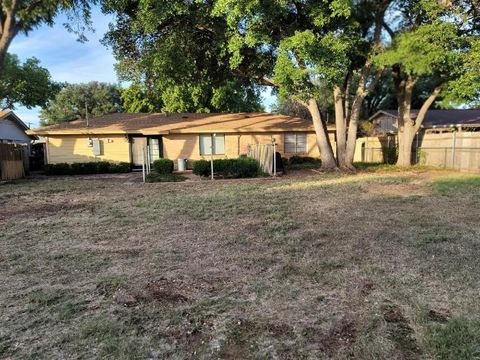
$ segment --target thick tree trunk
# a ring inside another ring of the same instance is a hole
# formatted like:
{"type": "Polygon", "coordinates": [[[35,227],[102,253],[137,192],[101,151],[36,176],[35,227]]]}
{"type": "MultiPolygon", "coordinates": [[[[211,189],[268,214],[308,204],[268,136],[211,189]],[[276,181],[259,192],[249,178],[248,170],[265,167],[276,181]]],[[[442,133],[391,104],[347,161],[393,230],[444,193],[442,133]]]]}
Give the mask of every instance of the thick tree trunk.
{"type": "Polygon", "coordinates": [[[4,61],[10,45],[13,39],[17,34],[20,28],[20,24],[18,24],[15,17],[17,9],[18,4],[18,0],[13,0],[8,4],[2,1],[2,11],[3,15],[1,19],[0,26],[0,72],[3,68],[4,61]]]}
{"type": "Polygon", "coordinates": [[[403,167],[412,166],[412,150],[413,142],[415,135],[415,129],[413,124],[409,123],[408,119],[405,120],[405,124],[403,128],[399,130],[398,137],[398,154],[397,165],[403,167]]]}
{"type": "Polygon", "coordinates": [[[310,99],[307,104],[307,106],[311,115],[316,135],[317,145],[319,149],[320,153],[320,157],[322,161],[321,169],[326,169],[330,170],[338,168],[337,166],[328,134],[326,127],[323,121],[319,110],[318,105],[315,99],[310,99]]]}
{"type": "Polygon", "coordinates": [[[345,167],[346,147],[346,122],[344,110],[344,99],[342,90],[336,85],[333,91],[335,110],[336,139],[336,149],[338,165],[342,168],[345,167]]]}
{"type": "Polygon", "coordinates": [[[413,89],[417,80],[408,75],[404,75],[403,78],[399,72],[394,69],[393,75],[394,77],[399,107],[398,112],[398,127],[399,131],[398,136],[398,154],[397,165],[403,167],[412,165],[412,152],[413,142],[416,134],[420,129],[426,114],[440,92],[442,87],[441,85],[437,86],[421,107],[414,122],[411,117],[411,108],[413,89]]]}
{"type": "Polygon", "coordinates": [[[360,118],[361,107],[364,97],[355,99],[353,104],[349,123],[348,132],[347,145],[346,149],[345,166],[349,169],[354,169],[353,162],[355,153],[357,136],[358,126],[358,122],[360,118]]]}

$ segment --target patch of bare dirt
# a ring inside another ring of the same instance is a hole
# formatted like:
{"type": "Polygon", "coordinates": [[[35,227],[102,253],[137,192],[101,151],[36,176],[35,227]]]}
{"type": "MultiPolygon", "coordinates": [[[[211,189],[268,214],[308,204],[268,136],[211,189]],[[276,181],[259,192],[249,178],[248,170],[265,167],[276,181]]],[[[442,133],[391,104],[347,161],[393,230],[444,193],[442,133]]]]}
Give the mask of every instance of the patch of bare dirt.
{"type": "Polygon", "coordinates": [[[20,204],[11,204],[0,212],[0,223],[16,217],[31,217],[36,218],[53,215],[64,212],[89,209],[87,210],[93,211],[93,206],[83,203],[54,203],[32,204],[18,203],[20,204]]]}
{"type": "Polygon", "coordinates": [[[421,351],[417,343],[415,336],[414,331],[410,325],[408,320],[404,315],[400,307],[394,304],[385,304],[383,307],[383,316],[388,325],[389,338],[394,344],[399,353],[400,357],[404,359],[415,359],[419,358],[421,351]]]}
{"type": "Polygon", "coordinates": [[[201,281],[194,281],[183,279],[173,279],[162,278],[148,282],[143,288],[134,291],[123,288],[118,288],[113,296],[114,301],[124,306],[133,306],[140,302],[149,302],[153,301],[171,304],[175,304],[197,299],[206,293],[210,292],[213,289],[211,285],[201,281]]]}

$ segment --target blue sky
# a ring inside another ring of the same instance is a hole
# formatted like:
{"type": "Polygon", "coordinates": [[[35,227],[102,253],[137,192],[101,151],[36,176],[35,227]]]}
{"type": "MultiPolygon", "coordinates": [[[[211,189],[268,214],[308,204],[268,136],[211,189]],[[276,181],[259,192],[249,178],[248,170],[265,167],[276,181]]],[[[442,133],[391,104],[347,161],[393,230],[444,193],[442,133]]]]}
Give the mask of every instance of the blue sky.
{"type": "MultiPolygon", "coordinates": [[[[100,40],[108,29],[108,24],[112,21],[113,17],[102,14],[99,9],[94,9],[92,16],[95,32],[87,34],[89,41],[85,43],[78,42],[75,35],[68,32],[62,25],[66,20],[64,16],[58,16],[53,27],[43,26],[31,32],[28,37],[21,34],[14,39],[9,49],[10,53],[17,54],[22,61],[31,56],[39,59],[42,66],[49,70],[53,80],[74,83],[93,81],[116,83],[117,79],[114,68],[115,60],[110,50],[100,43],[100,40]]],[[[38,108],[30,110],[22,107],[18,107],[14,110],[25,123],[29,123],[32,128],[39,126],[38,108]]],[[[268,91],[263,94],[266,110],[274,100],[268,91]]]]}

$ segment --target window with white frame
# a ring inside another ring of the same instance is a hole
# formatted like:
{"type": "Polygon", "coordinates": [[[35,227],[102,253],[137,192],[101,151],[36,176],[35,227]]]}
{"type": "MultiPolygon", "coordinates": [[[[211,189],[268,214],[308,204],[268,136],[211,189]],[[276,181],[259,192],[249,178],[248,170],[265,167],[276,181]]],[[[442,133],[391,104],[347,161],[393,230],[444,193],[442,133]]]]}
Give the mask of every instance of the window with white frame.
{"type": "Polygon", "coordinates": [[[203,135],[200,135],[199,138],[200,151],[200,155],[211,155],[213,150],[213,155],[223,155],[225,152],[225,138],[224,134],[207,134],[203,135]]]}
{"type": "Polygon", "coordinates": [[[306,133],[285,133],[284,138],[284,152],[287,153],[306,153],[307,151],[307,138],[306,133]]]}

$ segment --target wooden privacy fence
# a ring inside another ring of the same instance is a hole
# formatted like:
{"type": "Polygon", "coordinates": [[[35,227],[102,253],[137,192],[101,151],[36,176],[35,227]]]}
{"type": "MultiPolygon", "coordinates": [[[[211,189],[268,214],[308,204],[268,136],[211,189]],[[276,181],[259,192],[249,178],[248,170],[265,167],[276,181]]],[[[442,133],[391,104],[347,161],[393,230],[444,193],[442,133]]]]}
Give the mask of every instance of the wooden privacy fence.
{"type": "Polygon", "coordinates": [[[253,145],[248,145],[248,149],[247,156],[252,158],[258,161],[262,170],[266,173],[271,175],[275,175],[274,163],[275,145],[271,144],[251,144],[253,145]]]}
{"type": "Polygon", "coordinates": [[[26,147],[22,145],[0,143],[0,180],[12,180],[21,178],[25,176],[25,167],[24,165],[25,161],[26,147]]]}
{"type": "MultiPolygon", "coordinates": [[[[423,165],[447,168],[465,171],[480,171],[480,132],[455,132],[418,134],[420,135],[414,139],[412,150],[412,162],[423,165]]],[[[355,161],[394,163],[396,160],[396,155],[397,139],[393,136],[389,137],[370,137],[357,139],[357,144],[355,157],[355,161]]]]}

